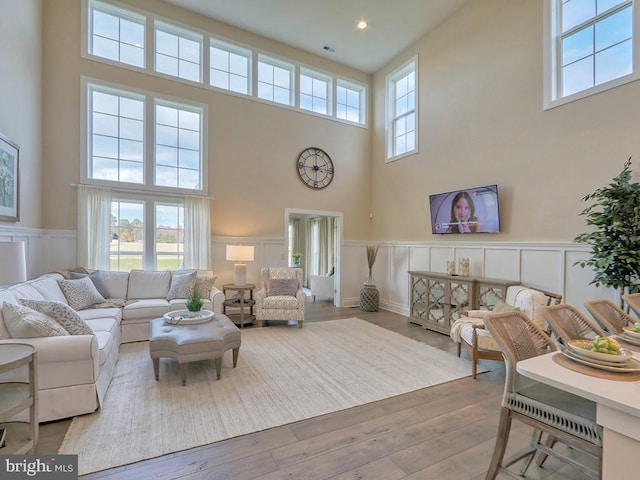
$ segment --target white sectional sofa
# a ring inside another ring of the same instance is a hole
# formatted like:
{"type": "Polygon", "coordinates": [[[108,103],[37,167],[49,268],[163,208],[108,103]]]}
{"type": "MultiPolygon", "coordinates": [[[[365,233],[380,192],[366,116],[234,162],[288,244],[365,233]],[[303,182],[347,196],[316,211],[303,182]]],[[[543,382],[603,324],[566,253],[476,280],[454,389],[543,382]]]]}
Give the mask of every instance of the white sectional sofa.
{"type": "MultiPolygon", "coordinates": [[[[44,422],[92,412],[100,406],[113,376],[118,357],[120,343],[147,340],[149,333],[149,321],[171,311],[185,308],[185,299],[167,300],[173,272],[135,271],[128,273],[102,271],[101,275],[111,294],[107,303],[78,312],[93,331],[93,335],[81,335],[11,338],[0,309],[0,349],[3,343],[25,343],[33,345],[37,350],[38,395],[39,421],[44,422]]],[[[69,303],[57,281],[65,278],[59,274],[47,274],[36,279],[15,285],[0,291],[0,307],[6,302],[20,305],[20,299],[41,300],[69,303]]],[[[221,314],[224,294],[213,286],[204,307],[221,314]]],[[[16,379],[5,375],[0,377],[0,382],[16,379]]]]}

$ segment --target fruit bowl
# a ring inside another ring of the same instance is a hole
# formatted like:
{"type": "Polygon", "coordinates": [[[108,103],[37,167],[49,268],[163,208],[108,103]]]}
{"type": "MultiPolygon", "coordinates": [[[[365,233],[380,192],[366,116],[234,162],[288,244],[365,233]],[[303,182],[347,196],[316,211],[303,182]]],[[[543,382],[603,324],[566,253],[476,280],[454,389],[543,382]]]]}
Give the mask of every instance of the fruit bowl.
{"type": "Polygon", "coordinates": [[[602,361],[616,363],[624,362],[632,358],[633,354],[629,351],[621,348],[619,353],[615,354],[611,353],[604,353],[593,351],[593,343],[589,340],[570,340],[568,343],[569,348],[576,353],[586,358],[590,358],[602,361]]]}

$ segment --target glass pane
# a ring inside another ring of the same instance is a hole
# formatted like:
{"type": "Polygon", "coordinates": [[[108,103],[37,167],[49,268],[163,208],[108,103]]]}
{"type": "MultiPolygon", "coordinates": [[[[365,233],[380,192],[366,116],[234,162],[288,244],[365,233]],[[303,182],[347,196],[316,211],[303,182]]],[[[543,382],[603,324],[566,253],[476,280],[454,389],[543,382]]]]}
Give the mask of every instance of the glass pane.
{"type": "Polygon", "coordinates": [[[314,102],[314,109],[313,107],[314,112],[325,114],[327,113],[327,104],[326,100],[322,99],[316,99],[314,102]]]}
{"type": "Polygon", "coordinates": [[[562,7],[562,32],[564,32],[579,24],[588,20],[594,17],[596,13],[595,0],[567,0],[562,7]]]}
{"type": "Polygon", "coordinates": [[[168,146],[178,147],[178,128],[170,127],[162,125],[156,125],[156,144],[160,144],[168,146]]]}
{"type": "Polygon", "coordinates": [[[100,57],[105,58],[116,61],[120,60],[119,59],[119,43],[116,41],[94,36],[93,39],[93,54],[100,57]]]}
{"type": "Polygon", "coordinates": [[[157,165],[170,166],[176,167],[178,164],[178,149],[170,147],[162,146],[156,146],[156,156],[155,160],[157,165]]]}
{"type": "Polygon", "coordinates": [[[94,10],[93,13],[93,34],[116,40],[119,38],[119,20],[117,17],[100,11],[94,10]]]}
{"type": "Polygon", "coordinates": [[[343,119],[347,119],[347,108],[345,105],[338,103],[336,106],[336,114],[337,118],[343,119]]]}
{"type": "Polygon", "coordinates": [[[415,149],[415,132],[414,131],[410,132],[406,135],[406,152],[411,151],[415,149]]]}
{"type": "Polygon", "coordinates": [[[212,47],[210,51],[210,56],[211,68],[217,69],[219,70],[228,71],[229,67],[229,53],[216,47],[212,47]]]}
{"type": "Polygon", "coordinates": [[[196,82],[200,82],[200,69],[199,65],[183,60],[179,60],[179,77],[185,79],[190,80],[196,82]]]}
{"type": "Polygon", "coordinates": [[[258,97],[261,98],[269,100],[273,100],[273,87],[272,85],[260,82],[258,85],[258,97]]]}
{"type": "Polygon", "coordinates": [[[407,96],[403,96],[403,97],[397,99],[396,102],[396,107],[395,116],[402,115],[407,112],[409,107],[408,104],[408,100],[407,96]]]}
{"type": "Polygon", "coordinates": [[[170,167],[156,166],[156,175],[155,184],[159,186],[177,187],[177,169],[170,167]]]}
{"type": "Polygon", "coordinates": [[[625,0],[597,0],[597,13],[600,14],[604,12],[617,5],[624,3],[625,0]]]}
{"type": "Polygon", "coordinates": [[[274,75],[272,66],[261,62],[259,62],[258,67],[258,77],[260,82],[268,83],[273,84],[274,75]]]}
{"type": "Polygon", "coordinates": [[[143,141],[144,133],[143,126],[143,122],[139,120],[135,120],[124,118],[120,118],[120,135],[122,138],[126,138],[134,140],[143,141]]]}
{"type": "Polygon", "coordinates": [[[404,117],[401,118],[395,121],[395,135],[398,136],[403,135],[406,131],[406,122],[404,117]]]}
{"type": "Polygon", "coordinates": [[[300,78],[300,89],[301,93],[306,93],[304,94],[310,95],[312,94],[312,90],[313,80],[311,77],[305,75],[301,75],[300,78]]]}
{"type": "Polygon", "coordinates": [[[319,97],[323,99],[327,99],[327,86],[328,86],[326,81],[319,80],[317,79],[313,79],[313,92],[314,96],[319,97]]]}
{"type": "Polygon", "coordinates": [[[124,140],[120,140],[120,158],[126,160],[141,162],[143,161],[143,143],[136,141],[126,140],[122,139],[124,140]]]}
{"type": "Polygon", "coordinates": [[[92,173],[91,178],[105,180],[118,181],[118,161],[115,159],[111,159],[93,156],[92,161],[92,173]]]}
{"type": "Polygon", "coordinates": [[[178,37],[172,34],[158,30],[156,30],[156,45],[155,47],[157,52],[174,57],[178,57],[178,37]]]}
{"type": "Polygon", "coordinates": [[[200,167],[200,160],[198,151],[184,149],[180,149],[178,154],[179,156],[179,163],[180,167],[193,169],[198,171],[200,167]]]}
{"type": "Polygon", "coordinates": [[[312,98],[310,95],[304,94],[301,93],[300,98],[300,108],[307,110],[311,110],[312,108],[312,98]]]}
{"type": "Polygon", "coordinates": [[[174,76],[178,76],[178,60],[175,58],[166,56],[161,54],[156,54],[156,71],[162,73],[174,76]]]}
{"type": "Polygon", "coordinates": [[[111,136],[118,136],[118,118],[112,115],[108,115],[100,113],[93,113],[92,120],[92,130],[94,134],[97,134],[111,136]]]}
{"type": "Polygon", "coordinates": [[[144,66],[144,50],[138,47],[124,44],[120,44],[120,61],[127,64],[142,67],[144,66]]]}
{"type": "Polygon", "coordinates": [[[627,41],[596,54],[596,67],[595,84],[597,85],[632,73],[632,59],[633,51],[632,40],[627,41]]]}
{"type": "Polygon", "coordinates": [[[231,75],[229,85],[229,89],[235,92],[246,94],[248,94],[247,82],[247,78],[245,77],[235,75],[231,75]]]}
{"type": "Polygon", "coordinates": [[[593,55],[582,60],[562,68],[562,95],[567,96],[594,86],[593,71],[593,55]]]}
{"type": "Polygon", "coordinates": [[[156,123],[159,124],[177,127],[178,125],[178,111],[177,109],[161,105],[156,105],[156,123]]]}
{"type": "Polygon", "coordinates": [[[349,121],[358,122],[360,121],[360,113],[358,109],[353,108],[349,107],[348,110],[348,114],[347,118],[349,121]]]}
{"type": "Polygon", "coordinates": [[[595,29],[595,34],[596,52],[615,44],[631,38],[633,21],[631,6],[621,11],[607,17],[597,23],[595,29]]]}
{"type": "Polygon", "coordinates": [[[179,188],[200,189],[200,176],[198,171],[183,169],[179,169],[179,188]]]}
{"type": "Polygon", "coordinates": [[[117,96],[95,91],[94,90],[92,97],[93,103],[92,105],[93,111],[98,112],[108,113],[114,115],[118,115],[118,98],[117,96]]]}
{"type": "Polygon", "coordinates": [[[354,107],[359,107],[360,99],[360,95],[358,91],[352,90],[348,89],[350,90],[347,90],[347,105],[354,107]]]}
{"type": "Polygon", "coordinates": [[[179,147],[194,150],[199,150],[200,146],[200,137],[199,132],[195,132],[190,130],[179,129],[179,147]]]}
{"type": "Polygon", "coordinates": [[[111,137],[107,137],[100,135],[92,135],[92,152],[93,156],[97,156],[114,158],[118,158],[118,139],[111,137]]]}
{"type": "Polygon", "coordinates": [[[273,100],[276,102],[283,104],[289,105],[290,103],[289,89],[275,87],[274,90],[274,96],[273,100]]]}
{"type": "Polygon", "coordinates": [[[127,161],[120,161],[120,181],[124,182],[128,182],[138,184],[144,183],[143,174],[143,165],[142,163],[127,161]]]}
{"type": "Polygon", "coordinates": [[[178,115],[180,128],[184,128],[196,131],[200,131],[200,113],[192,112],[184,110],[179,110],[178,115]]]}
{"type": "Polygon", "coordinates": [[[246,56],[239,55],[232,53],[230,55],[229,72],[246,77],[248,76],[248,60],[246,56]]]}
{"type": "Polygon", "coordinates": [[[566,65],[589,55],[593,54],[593,26],[589,26],[576,32],[562,40],[562,64],[566,65]]]}
{"type": "Polygon", "coordinates": [[[408,80],[406,76],[397,81],[396,84],[396,90],[395,95],[396,99],[401,97],[407,94],[408,90],[408,80]]]}
{"type": "Polygon", "coordinates": [[[290,85],[290,72],[282,68],[274,67],[274,85],[277,86],[288,89],[290,85]]]}
{"type": "Polygon", "coordinates": [[[343,87],[337,86],[336,91],[336,102],[340,104],[346,104],[347,102],[347,89],[343,87]]]}
{"type": "Polygon", "coordinates": [[[160,271],[177,270],[182,267],[183,259],[183,255],[158,255],[156,269],[160,271]]]}
{"type": "Polygon", "coordinates": [[[187,61],[198,64],[200,63],[200,43],[196,41],[190,39],[184,38],[179,38],[179,57],[187,61]]]}
{"type": "Polygon", "coordinates": [[[131,45],[139,47],[144,47],[144,25],[124,19],[121,19],[120,24],[120,40],[131,45]]]}
{"type": "Polygon", "coordinates": [[[120,116],[141,120],[143,120],[144,106],[143,101],[121,97],[119,100],[120,110],[120,116]]]}

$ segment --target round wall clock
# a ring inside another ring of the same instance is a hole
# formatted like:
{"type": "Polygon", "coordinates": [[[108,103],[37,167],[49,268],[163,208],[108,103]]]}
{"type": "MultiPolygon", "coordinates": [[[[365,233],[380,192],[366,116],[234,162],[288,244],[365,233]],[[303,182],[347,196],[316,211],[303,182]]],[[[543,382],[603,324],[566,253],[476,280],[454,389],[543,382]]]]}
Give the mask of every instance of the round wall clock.
{"type": "Polygon", "coordinates": [[[328,154],[321,149],[313,147],[310,147],[301,152],[297,161],[297,171],[301,181],[311,188],[320,189],[327,187],[333,179],[334,175],[334,170],[333,163],[328,154]]]}

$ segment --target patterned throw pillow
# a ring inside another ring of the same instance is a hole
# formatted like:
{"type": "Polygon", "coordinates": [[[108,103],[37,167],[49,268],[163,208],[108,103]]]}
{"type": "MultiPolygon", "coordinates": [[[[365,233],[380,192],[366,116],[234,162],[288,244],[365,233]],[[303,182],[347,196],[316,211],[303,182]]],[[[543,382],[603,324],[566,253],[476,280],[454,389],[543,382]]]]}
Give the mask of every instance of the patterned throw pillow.
{"type": "Polygon", "coordinates": [[[196,287],[200,293],[201,298],[210,298],[213,287],[217,278],[216,276],[204,275],[197,275],[196,280],[196,287]]]}
{"type": "Polygon", "coordinates": [[[12,338],[28,338],[52,336],[67,336],[70,334],[54,320],[46,315],[31,309],[25,306],[4,302],[2,309],[2,313],[7,330],[12,338]]]}
{"type": "Polygon", "coordinates": [[[105,299],[110,297],[111,295],[109,290],[100,271],[97,270],[89,274],[87,274],[72,272],[69,273],[71,279],[79,279],[84,277],[88,277],[92,282],[98,291],[105,299]]]}
{"type": "Polygon", "coordinates": [[[93,331],[80,315],[69,306],[61,302],[36,300],[25,299],[21,299],[20,303],[25,306],[44,314],[56,321],[61,326],[71,335],[92,335],[93,331]]]}
{"type": "Polygon", "coordinates": [[[193,288],[195,287],[196,283],[197,272],[195,271],[185,274],[173,274],[171,278],[171,284],[167,296],[167,300],[180,299],[184,299],[188,298],[193,288]]]}
{"type": "Polygon", "coordinates": [[[85,309],[95,304],[105,302],[105,298],[99,293],[93,283],[88,277],[75,280],[58,280],[58,284],[72,309],[76,310],[76,311],[85,309]]]}
{"type": "Polygon", "coordinates": [[[297,279],[269,279],[267,282],[267,296],[294,296],[295,298],[298,288],[298,283],[297,279]]]}

